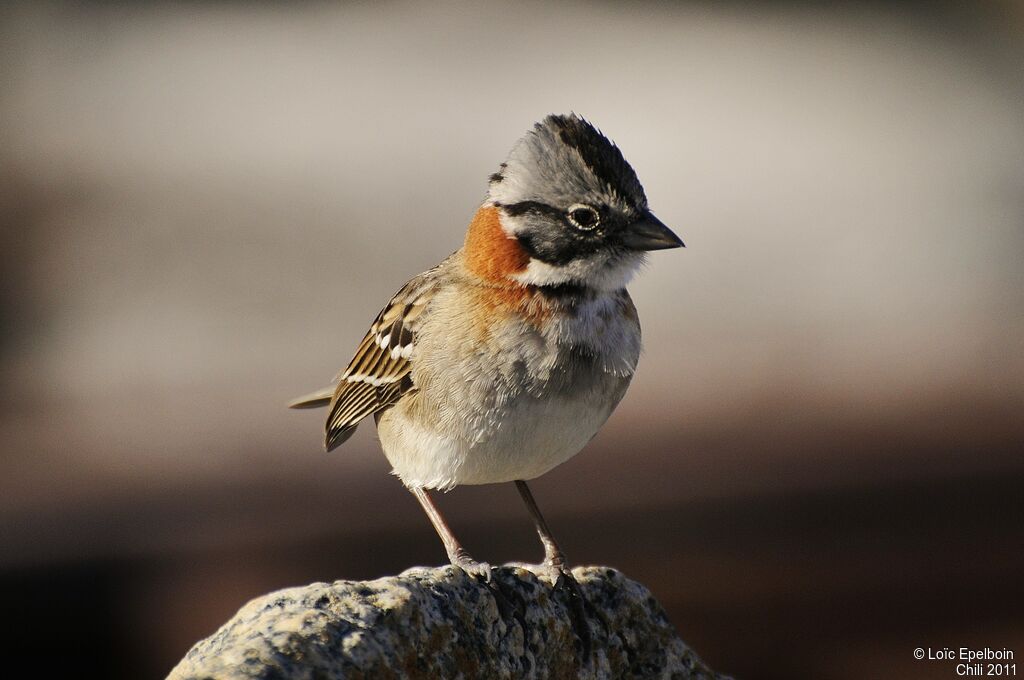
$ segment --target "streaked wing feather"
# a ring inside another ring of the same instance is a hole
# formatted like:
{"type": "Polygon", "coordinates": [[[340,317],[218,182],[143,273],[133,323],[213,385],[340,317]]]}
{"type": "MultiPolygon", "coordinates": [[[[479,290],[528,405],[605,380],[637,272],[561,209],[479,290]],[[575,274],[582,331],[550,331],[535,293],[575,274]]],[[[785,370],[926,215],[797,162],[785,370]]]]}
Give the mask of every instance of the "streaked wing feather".
{"type": "Polygon", "coordinates": [[[329,451],[344,442],[362,419],[394,404],[405,394],[414,388],[411,377],[413,352],[417,330],[422,321],[422,314],[437,287],[436,268],[413,279],[402,288],[378,315],[360,344],[346,369],[339,375],[326,425],[326,446],[329,451]]]}

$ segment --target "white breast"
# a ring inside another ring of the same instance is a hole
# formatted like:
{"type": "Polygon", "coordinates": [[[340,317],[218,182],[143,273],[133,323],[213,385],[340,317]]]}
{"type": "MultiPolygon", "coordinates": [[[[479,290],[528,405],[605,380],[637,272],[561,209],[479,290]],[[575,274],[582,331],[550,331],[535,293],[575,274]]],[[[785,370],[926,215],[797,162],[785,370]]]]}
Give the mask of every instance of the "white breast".
{"type": "Polygon", "coordinates": [[[542,475],[575,455],[586,445],[608,418],[618,400],[617,396],[610,393],[598,401],[593,396],[570,398],[557,397],[543,401],[534,400],[522,401],[509,410],[491,437],[471,447],[457,473],[457,484],[480,484],[532,479],[542,475]]]}
{"type": "Polygon", "coordinates": [[[427,355],[413,358],[424,366],[445,363],[444,371],[421,377],[418,391],[381,414],[377,424],[382,446],[395,472],[408,487],[449,489],[460,484],[482,484],[534,479],[577,454],[605,422],[629,386],[639,353],[639,330],[634,317],[622,315],[615,300],[597,301],[592,309],[583,309],[549,327],[548,334],[540,335],[523,327],[510,328],[496,339],[502,344],[482,353],[479,347],[465,347],[456,355],[450,345],[420,345],[427,355]],[[565,338],[573,338],[576,349],[566,349],[565,338]],[[458,356],[454,370],[451,357],[458,356]]]}
{"type": "Polygon", "coordinates": [[[449,489],[461,484],[483,484],[532,479],[542,475],[579,452],[605,422],[624,391],[629,378],[615,378],[621,386],[614,386],[599,400],[594,393],[572,398],[556,397],[543,400],[527,396],[514,402],[503,410],[495,427],[475,441],[462,436],[453,436],[390,411],[382,416],[378,425],[382,445],[395,473],[410,487],[449,489]]]}

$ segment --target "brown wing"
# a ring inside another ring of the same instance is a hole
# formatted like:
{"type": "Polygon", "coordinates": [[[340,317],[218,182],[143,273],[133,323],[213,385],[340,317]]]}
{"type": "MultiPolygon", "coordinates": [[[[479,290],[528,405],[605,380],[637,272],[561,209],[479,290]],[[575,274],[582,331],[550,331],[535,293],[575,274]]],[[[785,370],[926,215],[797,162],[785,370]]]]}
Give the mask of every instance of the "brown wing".
{"type": "Polygon", "coordinates": [[[402,288],[376,318],[348,366],[338,377],[338,383],[330,403],[330,410],[326,425],[326,447],[329,452],[348,439],[362,419],[392,405],[405,394],[414,388],[411,377],[413,355],[417,331],[421,324],[423,315],[437,286],[436,268],[413,279],[402,288]]]}

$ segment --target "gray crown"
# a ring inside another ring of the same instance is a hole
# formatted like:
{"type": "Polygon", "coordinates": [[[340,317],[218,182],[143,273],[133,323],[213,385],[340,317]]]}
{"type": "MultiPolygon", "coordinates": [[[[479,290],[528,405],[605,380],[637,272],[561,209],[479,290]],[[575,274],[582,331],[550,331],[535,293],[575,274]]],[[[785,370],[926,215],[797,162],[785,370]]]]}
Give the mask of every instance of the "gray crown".
{"type": "Polygon", "coordinates": [[[517,142],[500,171],[491,176],[490,196],[493,201],[506,205],[534,202],[561,209],[576,203],[606,204],[624,213],[639,213],[647,208],[647,200],[638,178],[617,147],[590,123],[575,114],[548,116],[517,142]]]}

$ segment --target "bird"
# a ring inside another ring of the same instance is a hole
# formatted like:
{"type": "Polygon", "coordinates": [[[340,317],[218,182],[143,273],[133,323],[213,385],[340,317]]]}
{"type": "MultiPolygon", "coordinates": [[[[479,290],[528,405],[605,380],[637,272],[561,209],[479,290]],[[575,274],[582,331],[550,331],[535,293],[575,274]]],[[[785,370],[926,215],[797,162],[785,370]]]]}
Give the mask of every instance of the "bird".
{"type": "Polygon", "coordinates": [[[683,241],[651,212],[643,187],[618,147],[586,119],[572,113],[546,116],[515,143],[504,163],[489,177],[486,196],[471,219],[462,246],[436,266],[408,281],[378,314],[348,364],[331,385],[290,402],[292,408],[328,407],[324,447],[329,451],[343,445],[363,419],[373,415],[381,447],[395,474],[418,500],[440,538],[451,563],[475,577],[490,578],[490,565],[473,558],[454,534],[428,492],[449,491],[458,486],[514,482],[527,507],[544,550],[544,566],[571,577],[567,563],[527,484],[577,454],[603,425],[623,397],[636,370],[642,346],[638,313],[626,287],[650,251],[683,247],[683,241]]]}

